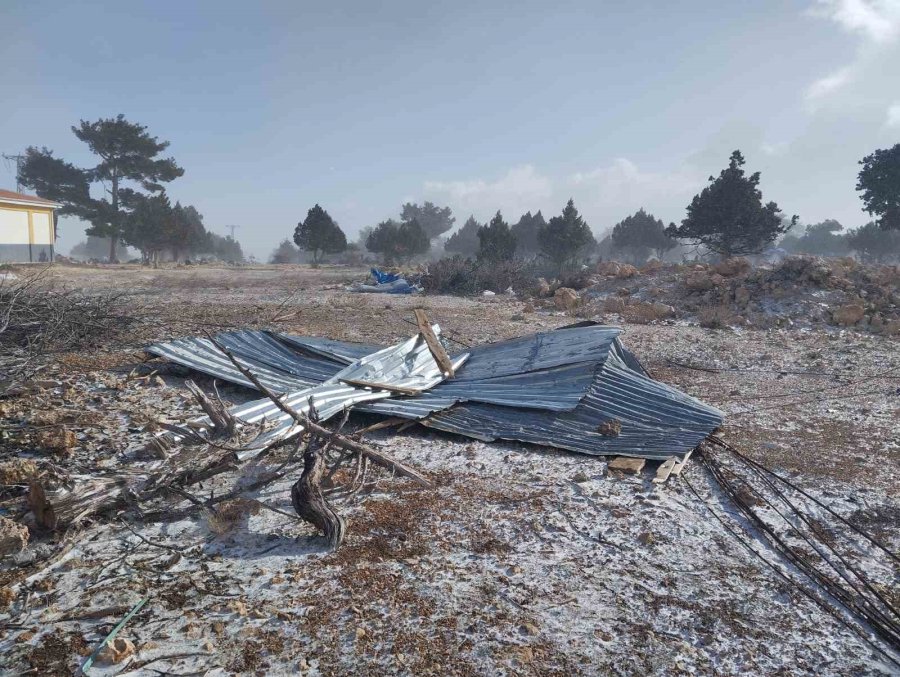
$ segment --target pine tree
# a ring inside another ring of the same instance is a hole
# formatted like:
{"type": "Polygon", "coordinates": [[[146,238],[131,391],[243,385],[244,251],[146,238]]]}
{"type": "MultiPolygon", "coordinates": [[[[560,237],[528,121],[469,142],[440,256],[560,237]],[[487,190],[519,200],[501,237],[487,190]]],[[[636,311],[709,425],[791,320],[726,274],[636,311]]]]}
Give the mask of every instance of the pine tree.
{"type": "Polygon", "coordinates": [[[659,259],[667,251],[677,245],[665,232],[665,227],[662,221],[653,217],[641,208],[638,212],[626,218],[614,226],[611,237],[615,249],[630,253],[635,263],[639,265],[644,263],[653,251],[659,259]]]}
{"type": "Polygon", "coordinates": [[[670,237],[687,240],[704,246],[723,257],[758,253],[797,223],[797,216],[786,222],[780,217],[781,211],[775,202],[762,203],[762,195],[758,187],[760,176],[759,171],[747,177],[742,167],[746,162],[739,150],[735,150],[730,157],[729,166],[721,172],[718,178],[709,177],[710,185],[694,197],[680,226],[671,223],[665,233],[670,237]]]}
{"type": "Polygon", "coordinates": [[[491,262],[507,261],[514,258],[516,250],[516,240],[508,225],[503,219],[499,210],[488,225],[480,227],[477,234],[479,241],[478,259],[491,262]]]}
{"type": "Polygon", "coordinates": [[[294,241],[300,249],[311,252],[313,256],[313,264],[318,264],[324,255],[336,253],[344,251],[347,246],[346,236],[337,224],[323,208],[316,204],[313,208],[309,209],[306,220],[299,223],[295,230],[294,241]]]}
{"type": "Polygon", "coordinates": [[[517,254],[522,257],[532,257],[537,255],[541,252],[538,240],[538,233],[540,229],[546,226],[546,222],[540,210],[533,216],[530,211],[522,215],[518,223],[512,226],[512,232],[516,239],[517,245],[517,254]]]}
{"type": "Polygon", "coordinates": [[[433,239],[450,230],[454,224],[455,220],[449,207],[440,208],[427,200],[422,206],[412,203],[407,203],[402,206],[401,213],[401,219],[405,222],[417,221],[426,234],[429,240],[433,239]]]}
{"type": "Polygon", "coordinates": [[[857,191],[862,191],[861,198],[864,204],[864,210],[871,216],[876,216],[876,223],[883,229],[900,229],[900,142],[890,149],[878,150],[862,159],[859,163],[863,167],[858,176],[857,191]]]}
{"type": "Polygon", "coordinates": [[[459,254],[466,257],[474,256],[478,253],[479,247],[479,230],[482,226],[471,214],[463,226],[449,237],[444,246],[445,251],[459,254]]]}
{"type": "Polygon", "coordinates": [[[551,261],[559,272],[575,264],[580,257],[584,256],[589,246],[594,245],[595,241],[588,225],[583,219],[574,205],[574,201],[570,198],[561,216],[552,217],[545,227],[541,227],[538,231],[538,241],[542,254],[551,261]]]}

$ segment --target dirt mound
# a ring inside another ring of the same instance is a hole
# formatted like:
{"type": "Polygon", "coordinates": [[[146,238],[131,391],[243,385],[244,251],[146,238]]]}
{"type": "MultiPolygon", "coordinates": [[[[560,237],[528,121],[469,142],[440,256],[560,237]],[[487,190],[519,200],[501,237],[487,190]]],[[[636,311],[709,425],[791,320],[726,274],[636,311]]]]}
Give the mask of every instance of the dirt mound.
{"type": "Polygon", "coordinates": [[[620,268],[607,261],[595,277],[595,284],[580,294],[586,301],[608,313],[615,313],[630,321],[652,321],[672,317],[672,313],[662,311],[662,305],[674,308],[674,317],[712,327],[733,326],[758,327],[830,325],[855,328],[888,335],[900,335],[900,267],[862,264],[850,258],[823,259],[818,257],[799,256],[787,258],[777,264],[754,267],[744,258],[733,258],[714,264],[676,264],[645,266],[639,275],[628,277],[608,274],[620,268]],[[651,304],[657,304],[658,312],[645,312],[651,304]]]}

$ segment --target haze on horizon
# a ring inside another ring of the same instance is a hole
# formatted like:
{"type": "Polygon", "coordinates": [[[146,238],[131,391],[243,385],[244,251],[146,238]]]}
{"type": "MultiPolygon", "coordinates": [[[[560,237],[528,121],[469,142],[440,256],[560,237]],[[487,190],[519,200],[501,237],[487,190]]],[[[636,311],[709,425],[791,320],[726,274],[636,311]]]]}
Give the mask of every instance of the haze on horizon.
{"type": "MultiPolygon", "coordinates": [[[[731,150],[742,149],[750,172],[761,171],[763,196],[808,224],[834,217],[849,228],[869,221],[854,190],[859,158],[900,140],[900,0],[832,0],[748,3],[693,2],[660,10],[656,3],[523,2],[511,13],[499,3],[460,2],[441,6],[401,1],[380,8],[370,3],[200,2],[177,6],[147,2],[78,4],[13,0],[0,8],[5,40],[0,46],[5,103],[0,114],[0,152],[17,154],[30,145],[49,147],[57,156],[86,167],[92,158],[69,128],[79,121],[124,114],[171,144],[169,150],[186,174],[166,187],[173,199],[198,207],[208,228],[221,234],[233,223],[245,252],[264,259],[316,202],[326,208],[350,236],[398,212],[402,202],[429,200],[452,207],[459,227],[470,213],[485,222],[498,208],[513,223],[526,210],[556,214],[570,195],[597,234],[642,206],[666,222],[680,220],[691,197],[726,165],[731,150]]],[[[61,220],[60,247],[65,251],[84,238],[84,222],[61,220]]],[[[15,188],[14,170],[0,164],[0,188],[15,188]]]]}

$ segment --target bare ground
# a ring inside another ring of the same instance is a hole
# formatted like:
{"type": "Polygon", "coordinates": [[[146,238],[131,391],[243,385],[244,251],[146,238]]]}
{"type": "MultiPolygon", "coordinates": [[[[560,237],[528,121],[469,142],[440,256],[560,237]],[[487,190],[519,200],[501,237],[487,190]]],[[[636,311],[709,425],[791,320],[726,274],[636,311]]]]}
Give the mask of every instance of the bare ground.
{"type": "MultiPolygon", "coordinates": [[[[147,544],[113,521],[86,526],[67,558],[18,585],[0,622],[0,664],[8,674],[69,674],[131,606],[147,594],[151,601],[122,631],[138,651],[121,664],[99,665],[90,674],[619,674],[874,674],[891,672],[885,659],[777,577],[730,535],[709,510],[735,522],[728,505],[699,464],[691,463],[682,478],[654,486],[651,467],[637,477],[609,474],[606,460],[512,443],[482,443],[419,429],[372,435],[374,443],[437,477],[439,488],[427,492],[384,477],[367,497],[337,506],[350,520],[348,541],[337,553],[327,553],[308,526],[264,510],[223,533],[198,518],[138,526],[142,537],[178,550],[147,544]]],[[[146,441],[155,419],[180,420],[199,413],[183,388],[184,371],[152,362],[161,379],[128,376],[140,362],[139,348],[153,340],[238,326],[272,326],[284,331],[387,344],[411,334],[411,309],[420,304],[449,334],[466,343],[491,341],[572,323],[573,318],[558,312],[523,313],[524,301],[499,295],[490,300],[432,296],[421,298],[350,294],[342,286],[365,272],[343,268],[169,269],[56,267],[60,282],[92,289],[131,286],[150,318],[127,345],[60,355],[32,394],[0,403],[8,425],[2,454],[46,456],[29,435],[37,427],[65,426],[77,434],[75,454],[61,463],[84,468],[117,468],[126,454],[146,441]]],[[[900,352],[897,339],[843,330],[714,330],[674,323],[626,326],[624,340],[654,376],[723,409],[728,414],[722,436],[755,459],[783,473],[899,550],[900,352]]],[[[290,511],[289,480],[267,487],[258,498],[290,511]]],[[[874,560],[866,563],[875,579],[896,595],[899,572],[874,560]]],[[[235,480],[225,477],[202,487],[203,494],[226,489],[235,480]]],[[[248,394],[226,386],[222,395],[239,402],[248,394]]]]}

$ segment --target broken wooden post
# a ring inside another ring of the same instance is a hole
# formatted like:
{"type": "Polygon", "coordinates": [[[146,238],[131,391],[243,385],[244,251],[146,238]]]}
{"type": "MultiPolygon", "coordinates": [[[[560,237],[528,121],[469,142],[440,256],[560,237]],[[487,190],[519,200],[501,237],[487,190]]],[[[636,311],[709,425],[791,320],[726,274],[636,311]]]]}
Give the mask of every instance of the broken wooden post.
{"type": "Polygon", "coordinates": [[[449,356],[432,329],[429,321],[423,309],[414,309],[414,313],[418,330],[425,341],[433,357],[444,375],[449,378],[454,376],[455,372],[452,362],[449,356]]]}

